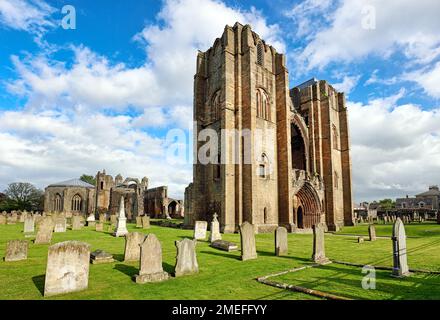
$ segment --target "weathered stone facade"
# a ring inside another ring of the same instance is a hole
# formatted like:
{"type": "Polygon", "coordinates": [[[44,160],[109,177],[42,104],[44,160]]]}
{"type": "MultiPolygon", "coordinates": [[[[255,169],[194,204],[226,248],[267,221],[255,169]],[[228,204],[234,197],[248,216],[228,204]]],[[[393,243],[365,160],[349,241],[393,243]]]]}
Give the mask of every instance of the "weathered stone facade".
{"type": "Polygon", "coordinates": [[[345,225],[353,225],[352,204],[350,147],[345,97],[326,82],[313,79],[289,91],[289,81],[284,54],[277,53],[273,47],[265,43],[249,26],[236,23],[234,27],[226,26],[222,37],[215,40],[213,47],[204,52],[198,52],[196,73],[194,80],[194,119],[196,123],[194,145],[196,156],[203,150],[206,140],[198,136],[206,128],[217,133],[219,150],[215,160],[206,164],[197,159],[193,169],[193,182],[185,190],[185,224],[192,227],[197,220],[211,221],[214,212],[218,212],[222,232],[236,232],[239,225],[246,221],[253,224],[258,232],[271,232],[278,226],[285,226],[290,232],[298,228],[311,229],[313,225],[322,222],[327,224],[329,230],[336,230],[345,225]]]}
{"type": "Polygon", "coordinates": [[[161,186],[159,187],[153,188],[146,190],[145,195],[145,211],[150,217],[157,218],[162,218],[171,217],[176,218],[183,217],[184,213],[184,208],[183,204],[181,200],[176,200],[168,197],[168,188],[165,186],[161,186]]]}

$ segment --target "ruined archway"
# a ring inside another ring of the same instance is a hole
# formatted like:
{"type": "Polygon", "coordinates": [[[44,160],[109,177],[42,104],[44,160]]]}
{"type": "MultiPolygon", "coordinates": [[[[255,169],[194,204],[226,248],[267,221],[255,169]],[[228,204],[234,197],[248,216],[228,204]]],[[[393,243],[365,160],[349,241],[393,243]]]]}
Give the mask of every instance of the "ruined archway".
{"type": "Polygon", "coordinates": [[[177,211],[177,202],[174,200],[172,201],[168,204],[168,213],[169,215],[174,217],[175,215],[176,217],[177,211]]]}
{"type": "Polygon", "coordinates": [[[291,123],[291,143],[292,165],[292,169],[307,170],[307,166],[306,145],[304,139],[299,128],[295,123],[291,123]]]}
{"type": "Polygon", "coordinates": [[[296,194],[297,200],[298,206],[297,204],[296,224],[299,228],[303,228],[307,229],[312,228],[312,226],[320,222],[322,209],[321,208],[321,202],[317,193],[313,186],[310,183],[306,182],[296,194]]]}

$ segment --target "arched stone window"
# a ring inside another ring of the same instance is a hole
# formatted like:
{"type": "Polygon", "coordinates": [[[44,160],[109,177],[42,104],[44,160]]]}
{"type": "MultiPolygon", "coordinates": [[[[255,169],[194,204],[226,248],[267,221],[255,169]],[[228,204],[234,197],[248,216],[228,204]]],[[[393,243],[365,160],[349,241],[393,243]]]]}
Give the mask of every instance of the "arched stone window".
{"type": "Polygon", "coordinates": [[[269,121],[271,120],[270,109],[270,102],[268,96],[265,91],[261,89],[257,89],[256,95],[257,113],[257,117],[262,118],[269,121]]]}
{"type": "Polygon", "coordinates": [[[424,208],[425,207],[425,203],[423,202],[419,202],[419,208],[424,208]]]}
{"type": "Polygon", "coordinates": [[[212,109],[211,111],[212,117],[212,121],[215,121],[220,119],[220,90],[213,95],[213,96],[211,104],[212,109]]]}
{"type": "Polygon", "coordinates": [[[260,160],[258,172],[258,176],[261,178],[265,178],[264,179],[269,177],[269,161],[266,155],[263,153],[260,160]]]}
{"type": "Polygon", "coordinates": [[[339,176],[337,172],[335,170],[334,173],[334,189],[338,189],[339,187],[339,176]]]}
{"type": "Polygon", "coordinates": [[[262,43],[260,41],[257,46],[257,64],[263,66],[264,64],[264,48],[262,43]]]}
{"type": "Polygon", "coordinates": [[[337,150],[339,150],[339,137],[337,129],[335,125],[333,123],[332,127],[333,141],[333,148],[337,150]]]}
{"type": "Polygon", "coordinates": [[[62,212],[62,199],[61,195],[57,193],[55,196],[54,203],[54,211],[57,212],[62,212]]]}
{"type": "Polygon", "coordinates": [[[81,212],[82,210],[82,199],[80,195],[76,194],[72,199],[72,211],[77,212],[81,212]]]}

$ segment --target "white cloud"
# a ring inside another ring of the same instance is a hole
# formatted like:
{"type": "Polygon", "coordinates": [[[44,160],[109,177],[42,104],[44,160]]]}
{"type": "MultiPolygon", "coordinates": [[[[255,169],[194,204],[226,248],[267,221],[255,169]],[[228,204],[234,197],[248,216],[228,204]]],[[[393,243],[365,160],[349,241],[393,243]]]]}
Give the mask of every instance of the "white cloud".
{"type": "Polygon", "coordinates": [[[35,35],[38,43],[41,39],[42,35],[50,29],[55,27],[56,23],[51,16],[57,10],[42,0],[0,0],[0,24],[13,29],[25,31],[35,35]]]}
{"type": "Polygon", "coordinates": [[[440,108],[427,111],[416,105],[409,104],[399,105],[397,101],[405,95],[405,91],[401,90],[398,94],[386,98],[371,100],[367,104],[348,102],[352,146],[351,151],[356,201],[380,199],[387,197],[394,198],[416,193],[427,189],[428,185],[440,183],[440,128],[438,124],[440,120],[440,108]]]}
{"type": "Polygon", "coordinates": [[[356,87],[361,77],[360,75],[354,76],[344,75],[343,78],[342,82],[336,83],[332,85],[335,88],[339,91],[348,94],[356,87]]]}
{"type": "Polygon", "coordinates": [[[322,69],[331,62],[350,62],[364,58],[371,54],[375,54],[385,58],[398,51],[402,51],[412,63],[426,63],[431,61],[440,54],[440,19],[437,18],[440,11],[440,2],[428,0],[414,1],[410,0],[390,1],[368,0],[342,0],[337,10],[333,11],[330,23],[325,27],[321,28],[306,46],[298,59],[298,66],[305,66],[305,70],[316,68],[322,69]],[[363,27],[366,17],[365,8],[374,8],[376,13],[376,28],[372,30],[363,27]]]}
{"type": "Polygon", "coordinates": [[[427,94],[435,98],[440,98],[440,62],[438,62],[432,67],[427,67],[420,70],[415,71],[407,73],[403,76],[406,80],[410,81],[414,81],[420,85],[424,90],[427,94]]]}
{"type": "Polygon", "coordinates": [[[379,84],[387,85],[391,85],[395,84],[400,81],[399,77],[395,76],[391,77],[392,78],[382,79],[377,76],[379,70],[377,69],[373,71],[370,78],[366,81],[365,81],[364,85],[379,84]]]}

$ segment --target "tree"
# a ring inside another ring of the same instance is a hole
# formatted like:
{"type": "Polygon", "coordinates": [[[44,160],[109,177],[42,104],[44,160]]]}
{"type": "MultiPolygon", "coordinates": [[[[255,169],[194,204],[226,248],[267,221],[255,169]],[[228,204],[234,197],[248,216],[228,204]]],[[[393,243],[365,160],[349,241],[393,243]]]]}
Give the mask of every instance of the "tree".
{"type": "Polygon", "coordinates": [[[96,181],[94,177],[95,176],[83,174],[80,178],[80,180],[81,180],[88,183],[92,185],[95,185],[96,183],[96,181]]]}
{"type": "Polygon", "coordinates": [[[382,199],[384,200],[380,200],[379,203],[382,209],[386,210],[390,210],[394,208],[395,206],[395,202],[391,199],[382,199]]]}
{"type": "Polygon", "coordinates": [[[18,182],[9,184],[7,189],[4,192],[8,199],[2,203],[3,210],[22,210],[33,211],[42,210],[44,201],[44,192],[38,189],[30,183],[18,182]]]}

